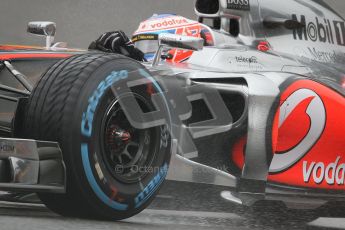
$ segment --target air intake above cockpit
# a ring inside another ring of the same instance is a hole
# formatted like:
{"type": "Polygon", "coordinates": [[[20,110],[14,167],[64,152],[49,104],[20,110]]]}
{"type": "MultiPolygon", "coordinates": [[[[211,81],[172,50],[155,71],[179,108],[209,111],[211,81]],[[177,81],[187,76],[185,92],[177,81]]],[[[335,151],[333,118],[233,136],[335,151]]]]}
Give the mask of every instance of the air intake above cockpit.
{"type": "Polygon", "coordinates": [[[219,11],[220,9],[218,0],[197,0],[195,4],[195,9],[196,13],[200,16],[204,16],[208,15],[211,17],[215,17],[219,16],[219,11]]]}

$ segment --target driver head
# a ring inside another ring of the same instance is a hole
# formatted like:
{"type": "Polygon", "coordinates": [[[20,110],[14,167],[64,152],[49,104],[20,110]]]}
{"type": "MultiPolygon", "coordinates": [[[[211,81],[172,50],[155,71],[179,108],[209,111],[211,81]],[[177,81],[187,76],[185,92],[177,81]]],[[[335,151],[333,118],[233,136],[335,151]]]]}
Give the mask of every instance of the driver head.
{"type": "MultiPolygon", "coordinates": [[[[205,45],[213,45],[213,39],[209,28],[206,26],[196,21],[188,19],[184,17],[178,15],[170,14],[163,14],[159,15],[154,15],[148,19],[140,23],[138,28],[133,35],[132,40],[136,47],[145,53],[145,60],[152,61],[155,54],[158,48],[158,35],[163,33],[167,33],[181,35],[196,37],[202,37],[205,41],[205,45]]],[[[193,51],[188,51],[175,49],[171,49],[166,51],[165,59],[169,62],[182,62],[188,59],[193,53],[193,51]]]]}

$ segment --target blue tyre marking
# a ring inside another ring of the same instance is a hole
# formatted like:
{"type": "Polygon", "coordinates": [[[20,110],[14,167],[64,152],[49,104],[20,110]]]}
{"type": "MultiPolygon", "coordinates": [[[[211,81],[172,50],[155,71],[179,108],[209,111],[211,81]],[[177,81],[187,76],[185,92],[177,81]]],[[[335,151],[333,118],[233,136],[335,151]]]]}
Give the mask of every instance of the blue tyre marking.
{"type": "Polygon", "coordinates": [[[138,194],[138,195],[135,199],[135,208],[137,208],[147,201],[154,193],[160,186],[163,182],[166,176],[168,171],[168,166],[166,162],[165,165],[161,168],[159,172],[148,184],[146,188],[144,188],[142,192],[138,194]]]}
{"type": "Polygon", "coordinates": [[[98,197],[100,199],[106,204],[112,208],[117,210],[124,211],[128,209],[128,205],[126,204],[122,204],[112,200],[104,193],[97,183],[92,172],[91,165],[90,166],[89,156],[88,145],[82,142],[81,146],[82,160],[85,172],[89,183],[94,191],[98,197]]]}

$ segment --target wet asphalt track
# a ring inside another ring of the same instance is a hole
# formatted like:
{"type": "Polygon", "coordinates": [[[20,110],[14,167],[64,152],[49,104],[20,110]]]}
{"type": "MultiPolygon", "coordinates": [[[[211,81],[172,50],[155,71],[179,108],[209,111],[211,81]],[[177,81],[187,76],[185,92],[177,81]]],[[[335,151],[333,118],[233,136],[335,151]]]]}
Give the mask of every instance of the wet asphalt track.
{"type": "Polygon", "coordinates": [[[310,212],[289,212],[290,214],[280,219],[275,219],[278,212],[283,213],[287,212],[283,210],[279,210],[269,211],[265,217],[253,216],[249,214],[245,214],[246,211],[220,198],[219,193],[225,188],[201,185],[195,186],[189,184],[168,182],[161,191],[158,198],[154,201],[150,207],[138,215],[129,219],[118,222],[110,222],[67,218],[59,216],[45,208],[42,204],[32,204],[0,202],[0,229],[9,230],[31,230],[43,229],[47,230],[54,229],[93,230],[100,229],[105,230],[110,229],[114,230],[121,229],[198,229],[234,229],[239,230],[246,229],[257,230],[265,229],[269,230],[320,229],[345,229],[345,219],[333,217],[325,211],[316,213],[310,212]]]}

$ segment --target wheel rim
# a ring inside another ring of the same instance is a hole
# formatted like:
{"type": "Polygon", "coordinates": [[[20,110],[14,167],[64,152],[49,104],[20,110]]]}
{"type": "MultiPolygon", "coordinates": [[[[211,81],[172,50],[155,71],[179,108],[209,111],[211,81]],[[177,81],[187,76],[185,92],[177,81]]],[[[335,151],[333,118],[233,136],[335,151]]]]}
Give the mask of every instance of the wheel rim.
{"type": "MultiPolygon", "coordinates": [[[[111,175],[116,179],[124,183],[134,183],[139,181],[145,177],[146,175],[154,170],[152,166],[157,153],[158,133],[159,128],[141,129],[137,129],[132,126],[128,120],[123,110],[120,105],[119,100],[115,98],[109,105],[103,118],[101,128],[100,142],[102,147],[102,159],[111,175]]],[[[146,99],[134,93],[134,95],[143,112],[148,112],[153,110],[152,106],[148,103],[146,99]]]]}

